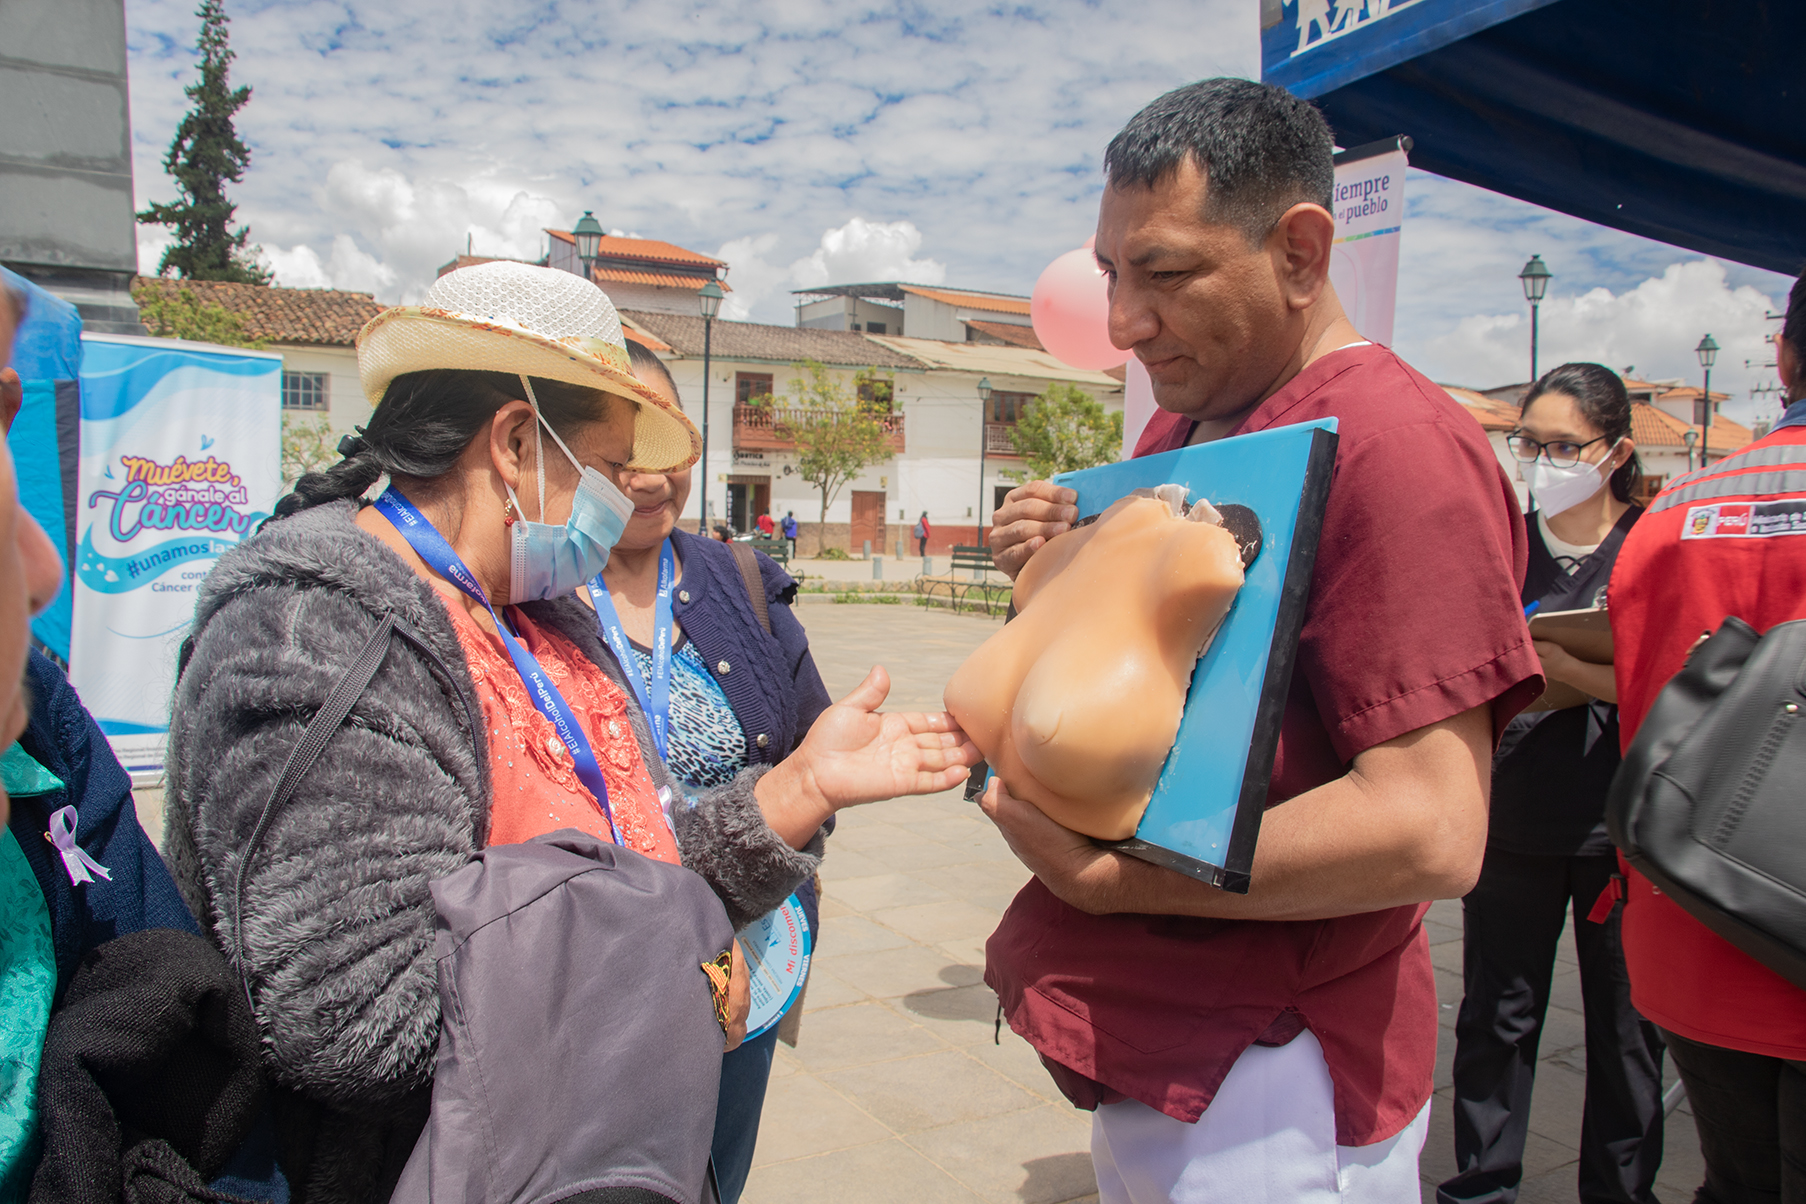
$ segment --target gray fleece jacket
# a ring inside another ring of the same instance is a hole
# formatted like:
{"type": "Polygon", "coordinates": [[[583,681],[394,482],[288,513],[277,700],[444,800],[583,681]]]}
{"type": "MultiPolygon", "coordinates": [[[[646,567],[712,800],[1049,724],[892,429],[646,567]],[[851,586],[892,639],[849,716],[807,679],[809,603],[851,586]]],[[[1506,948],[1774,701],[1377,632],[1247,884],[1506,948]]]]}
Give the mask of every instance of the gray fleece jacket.
{"type": "MultiPolygon", "coordinates": [[[[337,501],[276,522],[221,558],[202,586],[174,700],[168,750],[167,858],[186,901],[251,985],[269,1076],[307,1099],[350,1113],[377,1114],[430,1083],[439,1027],[431,882],[460,868],[484,843],[492,796],[480,708],[450,616],[436,592],[385,545],[354,525],[355,504],[337,501]],[[350,716],[271,825],[247,877],[243,952],[232,949],[232,895],[241,852],[293,746],[344,670],[388,611],[413,628],[436,657],[398,638],[350,716]]],[[[754,768],[674,812],[683,863],[710,883],[737,929],[772,908],[819,866],[821,834],[799,853],[766,826],[751,790],[764,768],[754,768]]],[[[569,598],[526,605],[526,613],[569,639],[623,688],[645,767],[657,787],[670,783],[642,714],[598,639],[593,613],[569,598]]]]}

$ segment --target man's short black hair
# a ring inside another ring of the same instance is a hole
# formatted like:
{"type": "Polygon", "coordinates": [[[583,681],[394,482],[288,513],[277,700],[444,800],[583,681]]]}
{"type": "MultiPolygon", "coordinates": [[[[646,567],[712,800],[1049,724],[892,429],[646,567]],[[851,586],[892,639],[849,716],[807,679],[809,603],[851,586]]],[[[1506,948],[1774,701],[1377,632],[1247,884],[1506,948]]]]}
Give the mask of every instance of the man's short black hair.
{"type": "Polygon", "coordinates": [[[1237,78],[1213,78],[1188,85],[1161,96],[1138,113],[1110,143],[1105,154],[1105,171],[1111,187],[1155,187],[1179,171],[1187,157],[1196,162],[1208,180],[1205,220],[1239,228],[1253,244],[1262,241],[1287,209],[1304,201],[1332,210],[1334,139],[1326,121],[1314,106],[1281,88],[1237,78]]]}

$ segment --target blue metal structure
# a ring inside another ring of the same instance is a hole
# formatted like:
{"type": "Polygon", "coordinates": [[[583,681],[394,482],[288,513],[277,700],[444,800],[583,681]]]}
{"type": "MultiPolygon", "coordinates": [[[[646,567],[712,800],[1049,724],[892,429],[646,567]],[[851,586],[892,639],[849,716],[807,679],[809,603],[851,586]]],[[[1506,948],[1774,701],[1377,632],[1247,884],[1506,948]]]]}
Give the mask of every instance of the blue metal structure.
{"type": "Polygon", "coordinates": [[[1317,102],[1345,147],[1404,133],[1414,138],[1412,165],[1637,235],[1791,275],[1806,267],[1806,4],[1798,0],[1261,0],[1263,78],[1317,102]]]}

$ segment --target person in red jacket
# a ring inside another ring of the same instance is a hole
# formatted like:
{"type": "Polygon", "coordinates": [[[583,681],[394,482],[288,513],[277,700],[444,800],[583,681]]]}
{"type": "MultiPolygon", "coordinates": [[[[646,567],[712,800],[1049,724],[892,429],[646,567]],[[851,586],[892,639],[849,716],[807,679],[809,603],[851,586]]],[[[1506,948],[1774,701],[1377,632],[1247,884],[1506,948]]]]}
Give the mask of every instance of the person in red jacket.
{"type": "MultiPolygon", "coordinates": [[[[1677,479],[1657,497],[1624,543],[1607,593],[1615,646],[1622,746],[1628,750],[1652,704],[1701,638],[1735,615],[1763,633],[1779,623],[1806,618],[1806,522],[1806,453],[1806,278],[1794,283],[1778,349],[1778,369],[1790,403],[1776,430],[1739,452],[1677,479]]],[[[1806,992],[1719,937],[1634,871],[1628,871],[1621,931],[1635,1008],[1663,1029],[1692,1106],[1707,1169],[1695,1204],[1806,1201],[1806,992]]]]}

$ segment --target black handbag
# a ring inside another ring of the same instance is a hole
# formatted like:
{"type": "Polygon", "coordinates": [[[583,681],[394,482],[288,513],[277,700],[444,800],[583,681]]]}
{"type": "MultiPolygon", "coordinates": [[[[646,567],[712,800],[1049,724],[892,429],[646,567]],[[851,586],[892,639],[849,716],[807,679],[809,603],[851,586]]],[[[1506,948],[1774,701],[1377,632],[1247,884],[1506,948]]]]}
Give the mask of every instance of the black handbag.
{"type": "Polygon", "coordinates": [[[1606,814],[1609,835],[1633,867],[1714,932],[1797,985],[1806,987],[1806,710],[1806,620],[1782,623],[1763,636],[1734,616],[1703,643],[1657,697],[1613,781],[1606,814]]]}

